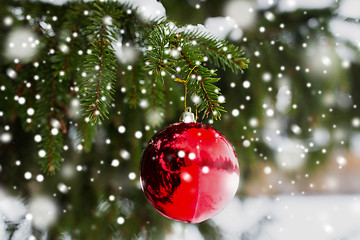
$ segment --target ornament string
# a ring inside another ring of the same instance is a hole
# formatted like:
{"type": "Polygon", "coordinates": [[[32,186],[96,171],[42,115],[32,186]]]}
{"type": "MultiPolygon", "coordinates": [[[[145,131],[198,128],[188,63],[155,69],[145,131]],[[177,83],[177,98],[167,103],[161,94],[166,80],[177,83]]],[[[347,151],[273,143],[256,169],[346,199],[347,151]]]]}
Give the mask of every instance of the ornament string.
{"type": "MultiPolygon", "coordinates": [[[[197,107],[197,103],[195,103],[195,121],[197,121],[197,114],[198,116],[197,107]]],[[[195,88],[195,94],[196,94],[196,86],[195,88]]],[[[195,96],[196,96],[196,95],[195,95],[195,96]]]]}
{"type": "MultiPolygon", "coordinates": [[[[187,82],[190,76],[193,71],[197,66],[195,65],[191,70],[188,75],[186,79],[187,80],[183,80],[179,78],[175,78],[174,81],[180,82],[184,84],[185,88],[184,100],[184,104],[185,112],[186,112],[190,111],[191,113],[191,108],[189,107],[187,107],[187,82]]],[[[197,120],[197,105],[195,105],[196,107],[196,119],[194,120],[197,120]]]]}

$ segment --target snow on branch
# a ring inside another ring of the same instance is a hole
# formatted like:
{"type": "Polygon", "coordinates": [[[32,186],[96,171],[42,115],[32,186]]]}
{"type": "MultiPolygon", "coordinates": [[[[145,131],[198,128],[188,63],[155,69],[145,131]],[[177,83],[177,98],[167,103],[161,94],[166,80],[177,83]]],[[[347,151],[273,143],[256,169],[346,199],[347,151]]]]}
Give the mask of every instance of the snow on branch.
{"type": "MultiPolygon", "coordinates": [[[[36,133],[36,141],[39,147],[38,155],[43,171],[50,173],[57,171],[64,160],[61,153],[69,148],[64,143],[71,128],[75,129],[79,143],[74,147],[79,151],[89,151],[96,135],[97,125],[114,115],[114,109],[123,104],[128,107],[145,109],[144,116],[150,125],[159,125],[165,116],[172,116],[177,111],[176,107],[181,106],[179,99],[182,95],[173,79],[177,78],[184,79],[196,65],[186,84],[188,98],[193,100],[194,109],[214,119],[220,119],[225,108],[220,104],[224,103],[220,88],[215,85],[220,80],[216,74],[216,69],[211,69],[209,65],[239,72],[246,68],[249,61],[243,56],[243,52],[236,46],[216,36],[207,28],[200,25],[196,27],[182,27],[166,20],[165,11],[160,2],[140,0],[134,1],[105,1],[65,1],[51,7],[64,9],[64,15],[57,18],[56,24],[50,25],[35,15],[33,21],[28,21],[29,27],[38,31],[42,44],[24,63],[16,63],[14,69],[8,69],[7,74],[12,79],[21,79],[26,81],[14,81],[15,88],[8,84],[19,100],[18,112],[25,129],[36,133]],[[34,76],[31,88],[26,86],[28,76],[34,76]]],[[[225,20],[230,27],[233,22],[218,18],[216,22],[225,20]]]]}
{"type": "Polygon", "coordinates": [[[146,60],[147,66],[151,73],[162,77],[168,76],[181,75],[185,76],[194,66],[198,66],[194,71],[188,82],[190,96],[199,96],[202,100],[197,107],[199,107],[199,111],[204,113],[203,117],[209,115],[215,119],[221,118],[221,112],[226,111],[220,104],[224,102],[219,99],[220,94],[220,89],[214,85],[220,79],[215,77],[215,70],[210,69],[202,64],[209,60],[218,67],[229,68],[234,72],[241,71],[246,68],[249,61],[243,56],[243,52],[238,47],[216,37],[208,32],[198,29],[202,28],[178,28],[172,23],[162,23],[155,27],[149,36],[147,46],[146,60]]]}

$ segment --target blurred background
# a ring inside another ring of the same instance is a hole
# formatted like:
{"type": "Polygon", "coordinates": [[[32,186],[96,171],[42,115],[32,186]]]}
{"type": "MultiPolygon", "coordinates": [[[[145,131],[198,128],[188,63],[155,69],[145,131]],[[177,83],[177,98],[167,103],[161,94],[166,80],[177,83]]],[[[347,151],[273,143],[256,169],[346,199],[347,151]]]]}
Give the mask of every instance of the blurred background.
{"type": "MultiPolygon", "coordinates": [[[[181,85],[174,85],[174,103],[166,106],[163,122],[154,128],[148,113],[148,104],[139,105],[134,111],[123,100],[125,95],[119,90],[113,115],[98,128],[93,150],[87,153],[76,147],[79,143],[71,129],[65,138],[62,167],[53,177],[41,172],[38,162],[38,135],[25,131],[17,112],[23,100],[15,94],[19,89],[9,90],[9,82],[17,80],[19,66],[14,59],[29,63],[35,62],[37,45],[41,46],[41,38],[22,21],[34,15],[53,17],[67,10],[65,1],[12,1],[4,1],[0,10],[1,66],[0,93],[0,239],[239,239],[244,240],[271,239],[360,239],[360,80],[360,2],[355,0],[164,0],[154,8],[165,13],[168,20],[184,25],[203,24],[210,32],[239,46],[250,60],[249,69],[238,75],[219,69],[219,75],[222,79],[218,84],[226,100],[225,107],[227,111],[219,121],[200,120],[222,132],[234,146],[240,162],[241,182],[236,196],[224,211],[206,222],[194,225],[175,222],[163,217],[148,204],[140,188],[138,170],[142,151],[155,132],[177,121],[183,109],[180,98],[184,90],[181,85]],[[35,45],[19,51],[12,51],[11,43],[35,45]]],[[[70,100],[69,111],[78,111],[78,102],[70,100]]],[[[35,76],[27,76],[29,81],[35,76]]]]}

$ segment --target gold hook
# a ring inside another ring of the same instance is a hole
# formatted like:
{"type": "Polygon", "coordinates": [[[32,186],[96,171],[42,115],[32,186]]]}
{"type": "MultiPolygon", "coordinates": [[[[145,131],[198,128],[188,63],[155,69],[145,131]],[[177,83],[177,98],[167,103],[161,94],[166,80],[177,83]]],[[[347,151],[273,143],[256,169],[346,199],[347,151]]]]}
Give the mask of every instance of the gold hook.
{"type": "Polygon", "coordinates": [[[174,81],[180,82],[184,84],[185,88],[184,104],[185,110],[186,112],[187,110],[186,100],[187,98],[187,82],[190,76],[190,75],[192,72],[197,66],[195,65],[191,70],[188,75],[186,79],[187,80],[183,80],[179,78],[175,78],[174,81]]]}

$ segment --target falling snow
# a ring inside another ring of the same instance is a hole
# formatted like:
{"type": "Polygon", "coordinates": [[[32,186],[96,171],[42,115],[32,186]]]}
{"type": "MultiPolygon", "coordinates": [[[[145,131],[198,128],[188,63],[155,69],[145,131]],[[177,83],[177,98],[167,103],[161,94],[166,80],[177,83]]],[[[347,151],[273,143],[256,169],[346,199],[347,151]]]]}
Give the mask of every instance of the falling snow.
{"type": "MultiPolygon", "coordinates": [[[[250,69],[234,78],[226,73],[220,84],[224,88],[216,101],[224,105],[227,111],[219,122],[199,117],[198,121],[225,126],[240,160],[240,168],[248,172],[239,192],[243,200],[236,197],[225,210],[212,219],[212,223],[221,229],[225,239],[360,239],[358,227],[360,212],[358,177],[360,150],[360,116],[358,111],[359,101],[356,92],[357,86],[342,79],[353,72],[359,61],[360,35],[358,1],[354,0],[335,1],[331,0],[279,0],[259,0],[255,1],[227,1],[219,12],[222,16],[205,16],[204,21],[178,28],[171,22],[166,23],[173,31],[179,33],[190,29],[209,34],[219,39],[229,39],[245,49],[246,56],[251,58],[250,69]],[[309,20],[294,34],[291,29],[292,22],[281,22],[280,14],[290,14],[296,10],[309,20]],[[320,10],[336,3],[340,3],[330,21],[324,24],[323,19],[310,15],[312,10],[320,10]],[[297,55],[295,59],[276,62],[289,55],[297,55]],[[255,156],[257,163],[253,167],[249,152],[255,156]],[[324,32],[313,39],[311,32],[324,32]],[[327,27],[334,38],[330,38],[325,31],[327,27]],[[313,113],[313,108],[322,109],[313,113]]],[[[78,120],[84,118],[79,93],[81,85],[70,86],[69,106],[60,106],[67,110],[52,118],[47,130],[50,135],[44,135],[34,119],[40,114],[36,105],[45,97],[36,90],[31,96],[30,90],[40,82],[50,81],[39,73],[22,79],[20,70],[24,65],[37,69],[43,68],[44,62],[38,60],[40,54],[47,54],[51,59],[59,52],[69,55],[73,39],[81,37],[82,31],[75,31],[63,37],[63,42],[44,51],[42,36],[32,27],[19,27],[19,20],[34,23],[34,18],[18,8],[13,8],[14,16],[3,16],[0,23],[6,30],[4,40],[4,61],[7,61],[3,76],[9,83],[22,81],[23,87],[14,91],[0,80],[0,98],[5,102],[0,109],[0,150],[14,149],[10,155],[1,156],[0,175],[2,182],[12,169],[20,176],[9,184],[3,181],[0,187],[0,239],[45,239],[51,228],[77,206],[66,199],[77,191],[76,183],[81,182],[99,188],[101,179],[109,185],[102,208],[103,213],[113,205],[119,207],[107,224],[121,230],[137,218],[135,209],[139,204],[129,192],[139,193],[140,187],[138,172],[133,163],[138,163],[140,153],[150,136],[160,130],[164,119],[177,121],[178,114],[153,108],[148,89],[142,86],[136,111],[144,114],[144,119],[128,119],[124,102],[115,100],[117,119],[110,119],[111,131],[97,130],[94,142],[94,152],[88,152],[85,138],[77,138],[78,120]],[[54,152],[43,145],[48,140],[63,136],[66,131],[70,134],[61,150],[65,152],[61,169],[56,177],[48,176],[29,164],[37,158],[47,158],[54,152]],[[35,130],[33,135],[18,133],[15,115],[3,107],[12,104],[22,113],[27,128],[35,130]],[[17,154],[21,138],[30,139],[25,149],[34,148],[33,152],[17,154]],[[71,121],[64,123],[61,119],[61,114],[67,114],[71,121]],[[24,198],[22,188],[31,194],[24,198]],[[139,120],[141,126],[132,127],[139,120]]],[[[140,48],[127,38],[128,29],[124,26],[111,44],[116,56],[126,72],[134,71],[142,53],[153,49],[140,48]]],[[[135,14],[146,24],[157,19],[167,17],[164,5],[157,0],[118,0],[135,6],[137,12],[127,9],[126,14],[135,14]]],[[[167,239],[204,239],[197,226],[174,223],[166,231],[167,239]]],[[[45,13],[39,24],[44,34],[54,38],[58,37],[53,28],[62,16],[45,13]]],[[[172,108],[179,103],[183,105],[184,96],[177,96],[175,88],[169,87],[169,95],[174,96],[166,107],[172,108]]],[[[203,153],[181,151],[176,154],[180,159],[195,160],[203,153]]],[[[181,57],[181,47],[163,52],[177,61],[181,57]]],[[[200,1],[191,4],[200,14],[210,3],[200,1]]],[[[187,104],[201,105],[205,100],[194,93],[187,104]]],[[[105,15],[102,23],[110,29],[117,20],[105,15]]],[[[83,57],[91,54],[93,50],[84,48],[73,53],[83,57]]],[[[118,87],[121,95],[127,94],[132,90],[121,82],[118,87]]],[[[66,4],[71,0],[39,0],[56,5],[66,4]]],[[[193,175],[183,172],[179,181],[192,182],[193,175]]],[[[66,68],[58,72],[58,82],[69,76],[66,68]]],[[[213,64],[210,56],[206,56],[197,65],[213,64]]],[[[209,166],[203,165],[200,174],[211,174],[209,166]]],[[[226,53],[227,49],[222,47],[223,58],[230,59],[234,56],[226,53]]],[[[173,78],[183,74],[181,67],[176,67],[173,78]]],[[[90,74],[79,68],[77,74],[85,78],[90,74]]],[[[155,226],[152,217],[147,216],[149,229],[155,226]]],[[[63,232],[63,239],[73,239],[72,233],[63,232]]],[[[85,8],[81,14],[88,17],[94,14],[85,8]]],[[[201,82],[205,79],[192,73],[191,78],[201,82]]],[[[141,86],[146,85],[146,80],[138,79],[141,86]]],[[[192,44],[197,47],[200,42],[193,40],[192,44]]],[[[98,227],[94,224],[89,227],[89,231],[98,227]]],[[[167,71],[160,71],[163,77],[167,76],[167,71]]],[[[162,217],[153,211],[153,217],[162,217]]],[[[107,97],[103,96],[98,101],[105,101],[107,97]]],[[[195,121],[192,116],[187,121],[195,121]]],[[[98,64],[94,69],[101,70],[98,64]]],[[[84,121],[91,122],[88,116],[84,121]]]]}

